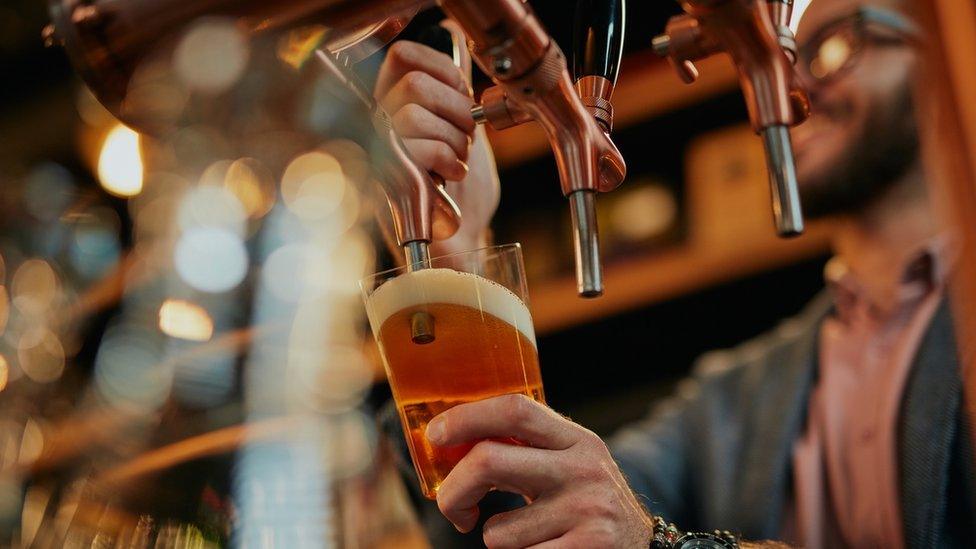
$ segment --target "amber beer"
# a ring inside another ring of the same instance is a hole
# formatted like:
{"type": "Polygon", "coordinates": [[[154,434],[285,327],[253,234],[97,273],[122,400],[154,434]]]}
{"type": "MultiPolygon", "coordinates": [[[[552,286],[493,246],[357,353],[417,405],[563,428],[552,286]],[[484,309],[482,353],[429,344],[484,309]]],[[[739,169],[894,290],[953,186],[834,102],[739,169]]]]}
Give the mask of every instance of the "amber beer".
{"type": "Polygon", "coordinates": [[[432,268],[404,274],[388,280],[367,297],[367,310],[383,359],[414,463],[424,494],[432,499],[447,474],[470,449],[471,445],[448,448],[434,448],[425,437],[426,426],[434,416],[456,405],[503,394],[521,393],[544,403],[544,398],[534,332],[529,311],[522,299],[506,287],[481,276],[446,268],[432,268]],[[418,340],[418,321],[422,330],[431,332],[418,340]]]}

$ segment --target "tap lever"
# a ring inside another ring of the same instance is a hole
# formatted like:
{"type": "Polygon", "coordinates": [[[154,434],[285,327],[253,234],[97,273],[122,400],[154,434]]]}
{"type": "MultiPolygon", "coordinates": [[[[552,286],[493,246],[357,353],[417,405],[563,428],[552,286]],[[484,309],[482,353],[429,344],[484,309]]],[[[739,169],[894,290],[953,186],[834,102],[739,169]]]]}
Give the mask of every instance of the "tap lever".
{"type": "Polygon", "coordinates": [[[622,56],[626,21],[626,2],[622,0],[578,0],[575,16],[573,71],[577,80],[586,76],[597,76],[608,80],[612,86],[616,83],[622,56]]]}
{"type": "Polygon", "coordinates": [[[613,107],[611,101],[613,90],[617,80],[622,55],[626,20],[626,0],[578,0],[575,18],[573,72],[578,92],[583,103],[608,134],[613,128],[613,107]]]}

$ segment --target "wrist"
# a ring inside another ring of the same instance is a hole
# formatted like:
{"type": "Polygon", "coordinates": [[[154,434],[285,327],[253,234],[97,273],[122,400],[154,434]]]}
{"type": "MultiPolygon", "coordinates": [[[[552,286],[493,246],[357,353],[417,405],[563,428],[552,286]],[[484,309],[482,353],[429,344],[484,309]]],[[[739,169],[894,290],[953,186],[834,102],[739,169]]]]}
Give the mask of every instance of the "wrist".
{"type": "Polygon", "coordinates": [[[653,533],[649,545],[649,549],[687,549],[691,547],[700,548],[723,549],[740,549],[741,547],[736,536],[729,532],[716,530],[712,532],[681,532],[673,523],[669,523],[660,517],[653,517],[653,533]]]}

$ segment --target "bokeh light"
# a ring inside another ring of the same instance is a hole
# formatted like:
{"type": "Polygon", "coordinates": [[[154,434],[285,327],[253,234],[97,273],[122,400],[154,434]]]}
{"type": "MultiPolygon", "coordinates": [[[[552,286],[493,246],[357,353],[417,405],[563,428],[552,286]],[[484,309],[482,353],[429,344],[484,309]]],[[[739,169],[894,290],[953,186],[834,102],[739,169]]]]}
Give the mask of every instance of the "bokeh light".
{"type": "Polygon", "coordinates": [[[6,287],[1,285],[0,286],[0,335],[3,335],[6,329],[10,316],[10,302],[6,287]]]}
{"type": "Polygon", "coordinates": [[[370,239],[363,231],[353,230],[344,235],[331,254],[331,272],[326,281],[330,290],[339,295],[358,295],[359,290],[358,281],[366,275],[375,258],[375,252],[370,239]]]}
{"type": "Polygon", "coordinates": [[[103,275],[118,261],[121,251],[121,244],[119,240],[120,220],[114,211],[106,207],[96,207],[65,220],[71,223],[72,238],[69,250],[69,259],[72,267],[85,278],[95,278],[103,275]]]}
{"type": "Polygon", "coordinates": [[[44,433],[39,423],[33,419],[28,419],[24,427],[20,443],[20,450],[18,460],[22,465],[28,465],[36,460],[41,455],[44,445],[44,433]]]}
{"type": "Polygon", "coordinates": [[[159,309],[159,326],[162,332],[171,337],[200,342],[210,340],[214,331],[213,321],[208,313],[203,307],[188,301],[175,299],[167,299],[159,309]]]}
{"type": "Polygon", "coordinates": [[[275,183],[269,171],[257,160],[250,158],[243,158],[234,162],[228,167],[224,182],[225,187],[234,194],[243,206],[249,218],[258,219],[266,215],[274,206],[276,199],[276,192],[275,183]]]}
{"type": "Polygon", "coordinates": [[[321,152],[312,152],[300,156],[293,160],[286,169],[282,178],[281,191],[285,205],[299,217],[308,221],[320,220],[332,214],[340,205],[346,190],[346,179],[341,165],[334,156],[321,152]]]}
{"type": "Polygon", "coordinates": [[[24,198],[25,209],[36,218],[42,221],[54,221],[71,204],[75,197],[75,187],[72,175],[66,168],[51,162],[45,162],[34,168],[27,177],[24,198]]]}
{"type": "Polygon", "coordinates": [[[10,375],[8,362],[6,358],[3,354],[0,354],[0,391],[6,388],[9,380],[9,375],[10,375]]]}
{"type": "Polygon", "coordinates": [[[40,259],[30,259],[21,264],[14,274],[11,287],[12,301],[15,307],[23,313],[29,315],[36,315],[41,314],[50,309],[59,294],[60,284],[58,277],[49,263],[40,259]]]}
{"type": "Polygon", "coordinates": [[[244,36],[232,20],[211,18],[202,20],[189,29],[181,39],[175,51],[173,59],[175,71],[181,80],[189,89],[210,94],[218,94],[229,89],[240,79],[247,65],[249,57],[249,48],[244,36]]]}
{"type": "Polygon", "coordinates": [[[64,370],[65,364],[65,351],[57,335],[46,328],[36,328],[21,335],[18,344],[17,355],[20,367],[26,376],[37,383],[50,383],[60,378],[64,370]]]}
{"type": "Polygon", "coordinates": [[[837,71],[847,63],[853,53],[852,46],[846,37],[840,35],[836,35],[829,38],[822,43],[819,48],[818,55],[813,61],[810,66],[810,70],[813,75],[818,78],[822,78],[837,71]]]}
{"type": "Polygon", "coordinates": [[[182,279],[193,288],[206,292],[217,293],[229,290],[237,286],[245,277],[248,267],[248,253],[240,236],[225,228],[199,227],[185,232],[178,241],[175,252],[175,268],[182,279]]]}
{"type": "Polygon", "coordinates": [[[172,364],[158,360],[161,355],[161,345],[152,332],[129,323],[111,327],[104,336],[95,360],[95,384],[100,395],[109,403],[115,406],[147,412],[157,409],[168,397],[172,386],[173,372],[172,364]]]}
{"type": "Polygon", "coordinates": [[[377,435],[374,421],[358,411],[352,411],[336,416],[325,422],[327,435],[321,439],[327,442],[324,452],[330,457],[327,461],[330,474],[337,479],[346,478],[361,473],[371,466],[377,442],[377,435]]]}
{"type": "Polygon", "coordinates": [[[190,189],[181,200],[177,215],[177,221],[179,228],[186,232],[202,227],[221,228],[238,235],[244,235],[245,231],[246,214],[244,207],[234,194],[222,186],[201,185],[190,189]]]}
{"type": "Polygon", "coordinates": [[[131,197],[139,194],[143,187],[143,163],[140,148],[140,135],[124,125],[118,124],[110,131],[105,139],[99,156],[98,169],[98,175],[101,185],[107,192],[120,197],[131,197]]]}
{"type": "Polygon", "coordinates": [[[651,184],[629,190],[613,207],[610,212],[610,220],[614,232],[632,241],[639,241],[659,235],[674,224],[678,213],[678,206],[672,192],[667,188],[659,184],[651,184]]]}
{"type": "Polygon", "coordinates": [[[372,382],[372,368],[358,348],[336,345],[329,349],[325,365],[314,373],[316,379],[309,379],[310,386],[315,387],[315,407],[320,411],[330,413],[350,410],[361,403],[372,382]]]}
{"type": "Polygon", "coordinates": [[[328,286],[328,278],[330,269],[329,258],[320,248],[302,244],[289,244],[278,249],[270,255],[265,262],[262,274],[264,284],[277,298],[287,302],[295,303],[303,299],[313,299],[322,296],[328,286]]]}

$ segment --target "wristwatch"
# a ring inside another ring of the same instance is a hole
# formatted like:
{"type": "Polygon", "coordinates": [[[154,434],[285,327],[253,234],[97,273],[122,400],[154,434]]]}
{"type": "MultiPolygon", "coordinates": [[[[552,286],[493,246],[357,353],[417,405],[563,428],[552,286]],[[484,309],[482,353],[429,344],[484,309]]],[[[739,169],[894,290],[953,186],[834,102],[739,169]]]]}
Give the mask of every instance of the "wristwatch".
{"type": "Polygon", "coordinates": [[[654,517],[654,526],[650,549],[738,549],[738,542],[736,536],[730,532],[716,530],[710,533],[702,532],[693,532],[681,533],[673,523],[669,523],[660,517],[654,517]]]}

